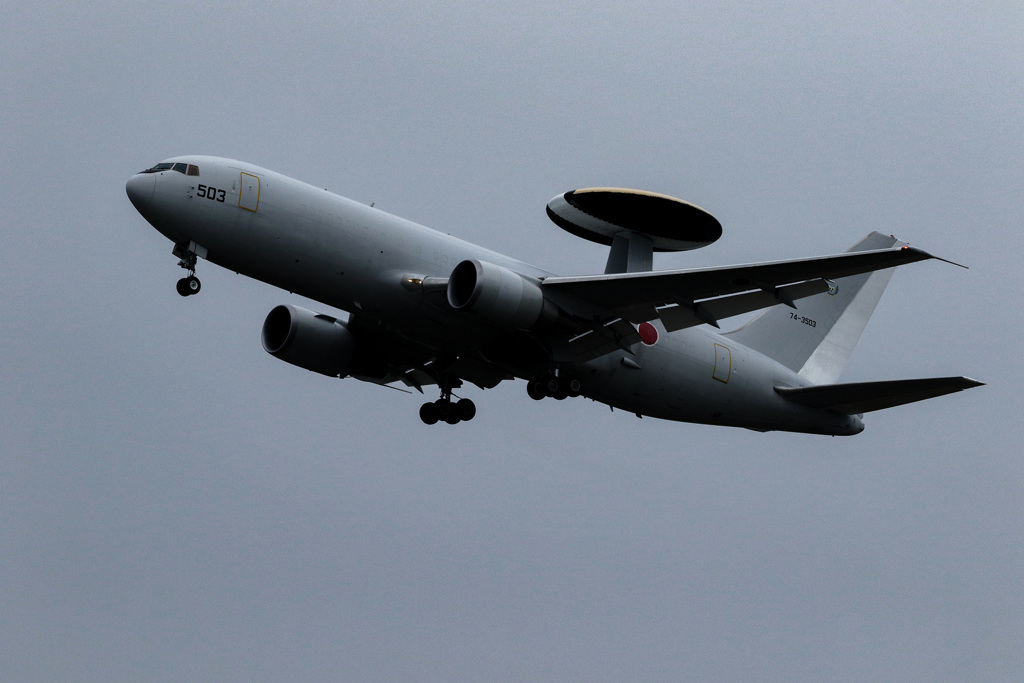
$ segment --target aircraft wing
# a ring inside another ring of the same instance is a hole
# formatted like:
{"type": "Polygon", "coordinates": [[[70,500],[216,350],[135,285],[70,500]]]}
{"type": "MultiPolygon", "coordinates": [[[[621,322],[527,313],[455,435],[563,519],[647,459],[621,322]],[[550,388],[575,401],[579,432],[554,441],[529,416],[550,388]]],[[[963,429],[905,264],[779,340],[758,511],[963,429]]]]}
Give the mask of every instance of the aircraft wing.
{"type": "Polygon", "coordinates": [[[775,391],[786,399],[802,405],[830,410],[845,414],[859,414],[884,409],[940,396],[984,385],[980,382],[966,377],[934,378],[794,387],[776,387],[775,391]]]}
{"type": "MultiPolygon", "coordinates": [[[[543,289],[553,294],[565,293],[593,304],[627,319],[635,312],[642,315],[658,307],[673,304],[689,304],[701,300],[715,298],[751,291],[774,292],[786,285],[813,280],[836,279],[937,257],[919,249],[903,245],[902,248],[852,252],[823,257],[709,268],[571,277],[551,277],[543,280],[543,289]]],[[[781,297],[767,305],[786,301],[781,297]]],[[[824,289],[804,294],[818,293],[824,289]]]]}
{"type": "Polygon", "coordinates": [[[542,290],[570,310],[579,308],[579,318],[592,320],[592,328],[570,341],[570,350],[577,361],[589,360],[636,342],[635,336],[613,328],[617,320],[635,324],[660,318],[668,332],[706,323],[718,326],[717,320],[784,303],[796,309],[795,300],[829,291],[831,280],[934,258],[938,258],[920,249],[903,246],[899,248],[851,252],[821,257],[710,268],[568,277],[550,277],[543,281],[542,290]],[[586,302],[582,309],[573,302],[586,302]]]}

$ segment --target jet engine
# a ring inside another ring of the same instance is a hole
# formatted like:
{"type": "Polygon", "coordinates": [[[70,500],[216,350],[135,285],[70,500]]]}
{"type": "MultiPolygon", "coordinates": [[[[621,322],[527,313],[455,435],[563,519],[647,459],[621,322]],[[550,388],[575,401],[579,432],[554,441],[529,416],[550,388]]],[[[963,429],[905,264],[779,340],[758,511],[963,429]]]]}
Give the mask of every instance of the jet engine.
{"type": "Polygon", "coordinates": [[[558,318],[558,308],[545,298],[538,283],[503,267],[479,260],[464,260],[453,269],[447,288],[447,299],[450,306],[457,310],[471,310],[490,322],[498,325],[521,329],[530,329],[542,322],[552,322],[558,318]]]}
{"type": "Polygon", "coordinates": [[[354,355],[355,339],[346,324],[332,317],[291,305],[278,305],[268,315],[262,327],[262,343],[265,350],[275,357],[308,370],[334,377],[344,375],[354,355]]]}

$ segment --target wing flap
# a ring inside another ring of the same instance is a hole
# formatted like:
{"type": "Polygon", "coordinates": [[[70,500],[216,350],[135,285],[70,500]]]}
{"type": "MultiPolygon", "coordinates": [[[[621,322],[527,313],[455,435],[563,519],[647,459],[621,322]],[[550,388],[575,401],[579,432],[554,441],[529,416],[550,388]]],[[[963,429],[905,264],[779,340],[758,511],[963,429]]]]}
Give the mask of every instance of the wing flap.
{"type": "Polygon", "coordinates": [[[805,387],[776,387],[775,391],[784,398],[800,405],[830,410],[845,414],[859,414],[893,407],[961,391],[984,384],[966,377],[933,378],[809,386],[805,387]]]}
{"type": "Polygon", "coordinates": [[[570,340],[568,345],[574,361],[581,363],[589,361],[620,349],[624,349],[628,351],[631,346],[642,341],[638,331],[627,320],[617,319],[607,324],[595,326],[592,330],[586,332],[570,340]]]}

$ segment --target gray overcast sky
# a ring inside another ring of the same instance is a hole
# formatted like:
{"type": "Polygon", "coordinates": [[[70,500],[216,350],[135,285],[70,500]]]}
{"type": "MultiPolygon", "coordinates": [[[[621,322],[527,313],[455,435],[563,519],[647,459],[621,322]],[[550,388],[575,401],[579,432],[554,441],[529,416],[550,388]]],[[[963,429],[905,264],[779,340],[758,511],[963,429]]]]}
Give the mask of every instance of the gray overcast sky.
{"type": "Polygon", "coordinates": [[[254,3],[5,3],[0,31],[3,189],[0,193],[0,677],[10,680],[1022,680],[1024,673],[1024,468],[1021,455],[1024,136],[1024,7],[1018,2],[863,2],[839,8],[799,1],[768,10],[760,3],[491,4],[444,1],[319,7],[254,3]],[[420,425],[417,396],[304,372],[264,354],[257,335],[267,311],[296,297],[203,263],[201,296],[181,299],[171,245],[136,214],[123,192],[127,176],[168,156],[207,152],[251,161],[567,275],[601,271],[606,252],[549,224],[543,206],[556,193],[593,184],[638,187],[682,197],[709,209],[724,225],[723,239],[705,250],[656,259],[661,269],[835,253],[876,228],[972,267],[967,271],[933,261],[898,271],[842,378],[849,381],[966,373],[990,384],[970,392],[866,416],[867,431],[851,439],[772,434],[644,420],[587,401],[531,402],[521,381],[470,395],[481,409],[477,420],[457,427],[420,425]]]}

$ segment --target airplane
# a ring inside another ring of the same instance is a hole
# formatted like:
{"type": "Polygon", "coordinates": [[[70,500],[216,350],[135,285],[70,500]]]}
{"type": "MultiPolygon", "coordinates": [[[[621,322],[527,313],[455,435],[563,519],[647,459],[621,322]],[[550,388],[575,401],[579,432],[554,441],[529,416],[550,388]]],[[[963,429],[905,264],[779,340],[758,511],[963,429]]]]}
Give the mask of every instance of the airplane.
{"type": "Polygon", "coordinates": [[[556,195],[545,208],[552,221],[571,234],[610,247],[604,274],[561,276],[258,166],[221,157],[194,155],[170,158],[132,176],[125,185],[128,198],[144,219],[173,243],[172,251],[188,274],[176,283],[181,296],[194,296],[202,286],[195,272],[201,259],[347,313],[346,318],[285,303],[270,310],[262,327],[262,347],[274,357],[316,373],[420,391],[435,385],[441,397],[422,404],[418,415],[424,424],[465,422],[477,415],[475,402],[456,393],[468,384],[487,390],[507,380],[524,380],[531,399],[585,397],[637,416],[704,424],[828,435],[854,435],[864,430],[863,414],[983,385],[965,376],[850,383],[836,383],[896,266],[932,259],[948,262],[890,236],[873,231],[844,253],[812,258],[679,270],[653,270],[653,253],[693,250],[714,243],[723,234],[720,222],[699,206],[664,194],[620,188],[583,188],[556,195]],[[736,330],[722,333],[719,320],[761,311],[736,330]]]}

